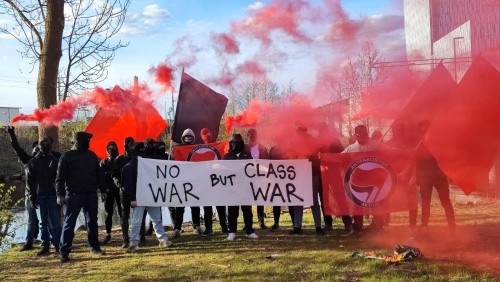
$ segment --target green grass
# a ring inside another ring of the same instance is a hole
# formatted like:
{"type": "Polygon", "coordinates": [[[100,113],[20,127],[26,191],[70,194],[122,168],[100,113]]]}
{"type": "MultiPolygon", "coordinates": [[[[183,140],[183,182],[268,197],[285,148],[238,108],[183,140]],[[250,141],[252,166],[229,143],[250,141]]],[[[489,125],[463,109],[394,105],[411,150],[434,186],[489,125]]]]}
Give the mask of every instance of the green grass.
{"type": "MultiPolygon", "coordinates": [[[[275,233],[258,229],[259,240],[248,239],[239,231],[235,241],[228,241],[217,230],[215,236],[204,238],[191,234],[191,228],[186,225],[183,237],[173,240],[176,244],[169,249],[159,248],[155,237],[147,237],[147,244],[134,254],[126,254],[119,240],[103,247],[106,255],[93,257],[88,251],[85,232],[77,232],[70,263],[61,264],[56,253],[40,258],[36,257],[37,250],[26,252],[17,252],[17,246],[0,255],[0,281],[26,281],[30,280],[61,281],[159,281],[368,281],[498,281],[500,273],[500,263],[498,259],[500,224],[498,201],[475,205],[456,205],[459,240],[450,242],[447,237],[442,208],[434,205],[431,215],[431,233],[408,242],[410,233],[406,225],[407,218],[405,213],[393,214],[390,227],[378,234],[368,233],[352,237],[344,237],[340,220],[335,220],[335,231],[327,231],[327,236],[317,236],[314,232],[311,213],[306,213],[304,219],[304,235],[288,235],[291,226],[288,214],[282,214],[281,230],[275,233]],[[412,263],[402,263],[398,265],[389,265],[382,261],[350,257],[353,252],[373,250],[390,255],[395,244],[411,242],[422,250],[424,257],[412,263]]],[[[117,240],[121,233],[118,229],[113,236],[117,240]]],[[[271,225],[273,219],[267,218],[267,224],[271,225]]]]}

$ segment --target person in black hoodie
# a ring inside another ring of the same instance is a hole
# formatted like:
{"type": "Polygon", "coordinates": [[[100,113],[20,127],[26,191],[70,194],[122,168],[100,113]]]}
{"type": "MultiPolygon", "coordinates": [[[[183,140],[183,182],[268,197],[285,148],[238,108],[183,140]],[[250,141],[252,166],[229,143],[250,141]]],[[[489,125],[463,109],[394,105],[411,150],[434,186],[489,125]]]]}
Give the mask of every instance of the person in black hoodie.
{"type": "MultiPolygon", "coordinates": [[[[122,211],[121,224],[123,240],[122,248],[128,248],[129,244],[129,223],[131,207],[130,206],[130,201],[124,191],[124,188],[122,184],[122,171],[124,166],[131,160],[130,151],[130,145],[134,143],[134,139],[131,137],[126,137],[124,140],[124,154],[118,156],[115,161],[113,165],[112,173],[112,177],[115,184],[120,190],[121,201],[122,211]]],[[[145,229],[144,224],[141,228],[141,242],[145,242],[145,229]]]]}
{"type": "Polygon", "coordinates": [[[128,253],[134,253],[139,247],[139,237],[141,221],[143,222],[143,216],[146,211],[149,215],[154,223],[154,230],[159,242],[159,247],[169,247],[174,244],[169,240],[162,224],[161,207],[153,207],[137,206],[136,195],[137,187],[138,165],[138,157],[144,157],[148,154],[145,149],[143,142],[134,142],[131,146],[131,161],[126,164],[123,169],[123,186],[127,195],[127,197],[130,201],[130,205],[133,209],[132,216],[132,223],[130,244],[127,250],[128,253]]]}
{"type": "MultiPolygon", "coordinates": [[[[39,231],[39,220],[35,208],[33,208],[29,199],[29,190],[27,187],[25,197],[25,206],[28,216],[28,222],[26,238],[26,242],[20,250],[20,251],[24,251],[33,249],[33,242],[37,239],[39,231]]],[[[27,173],[27,166],[30,160],[38,153],[39,149],[38,145],[38,141],[34,142],[33,145],[32,155],[28,154],[20,145],[16,135],[14,126],[9,125],[7,128],[8,133],[11,141],[11,145],[15,152],[19,160],[23,165],[26,175],[27,173]]]]}
{"type": "MultiPolygon", "coordinates": [[[[226,160],[252,159],[252,156],[248,152],[244,150],[245,145],[241,135],[239,134],[232,134],[232,135],[229,141],[229,152],[225,154],[223,159],[226,160]]],[[[239,215],[239,206],[228,206],[228,235],[227,239],[231,241],[235,239],[237,228],[237,222],[239,215]]],[[[248,238],[255,239],[259,239],[253,228],[253,221],[252,206],[241,206],[241,209],[243,213],[244,222],[245,226],[245,231],[248,238]]]]}
{"type": "Polygon", "coordinates": [[[113,181],[112,174],[113,167],[117,157],[118,157],[118,149],[117,145],[113,140],[107,143],[106,149],[108,157],[100,161],[100,166],[104,173],[107,188],[106,195],[107,193],[105,205],[106,216],[105,223],[106,231],[107,235],[102,242],[104,244],[110,243],[112,238],[111,233],[113,213],[114,213],[114,205],[116,201],[118,213],[120,220],[122,216],[122,212],[120,196],[120,190],[113,181]]]}
{"type": "Polygon", "coordinates": [[[51,150],[52,142],[47,136],[38,142],[39,153],[30,160],[28,164],[27,183],[30,195],[29,197],[32,207],[40,209],[42,249],[36,254],[39,256],[48,254],[51,242],[55,247],[57,253],[59,250],[59,244],[61,232],[61,208],[58,206],[55,186],[55,182],[59,157],[52,154],[51,150]]]}
{"type": "Polygon", "coordinates": [[[60,243],[60,258],[61,262],[68,262],[74,236],[74,232],[77,218],[80,211],[83,207],[87,228],[88,242],[91,254],[99,255],[103,255],[98,238],[98,228],[97,221],[98,205],[97,188],[101,193],[101,199],[105,203],[106,193],[106,187],[104,174],[99,166],[99,160],[94,152],[89,150],[90,141],[92,134],[84,132],[77,132],[75,135],[73,148],[61,156],[58,167],[56,180],[57,202],[60,205],[64,205],[64,221],[60,243]]]}

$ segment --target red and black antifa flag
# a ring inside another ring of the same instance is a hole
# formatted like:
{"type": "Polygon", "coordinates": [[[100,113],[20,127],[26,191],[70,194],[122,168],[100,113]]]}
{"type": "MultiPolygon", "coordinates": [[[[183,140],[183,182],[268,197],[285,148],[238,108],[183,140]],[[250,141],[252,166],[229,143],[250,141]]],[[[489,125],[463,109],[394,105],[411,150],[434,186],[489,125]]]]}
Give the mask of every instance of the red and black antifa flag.
{"type": "Polygon", "coordinates": [[[415,176],[414,150],[403,150],[396,149],[373,152],[366,152],[331,154],[321,154],[321,169],[323,186],[324,212],[328,215],[351,215],[382,214],[399,211],[403,211],[417,208],[415,176]]]}
{"type": "Polygon", "coordinates": [[[174,154],[174,160],[179,161],[189,161],[194,162],[216,160],[221,160],[228,151],[229,147],[228,141],[221,142],[195,145],[179,146],[175,147],[174,154]]]}
{"type": "Polygon", "coordinates": [[[210,129],[214,141],[218,138],[220,120],[225,110],[228,100],[225,96],[214,91],[194,78],[183,72],[182,75],[176,112],[173,124],[173,135],[172,140],[181,144],[181,137],[184,130],[188,128],[192,129],[196,136],[195,143],[203,143],[200,134],[201,129],[206,128],[210,129]]]}

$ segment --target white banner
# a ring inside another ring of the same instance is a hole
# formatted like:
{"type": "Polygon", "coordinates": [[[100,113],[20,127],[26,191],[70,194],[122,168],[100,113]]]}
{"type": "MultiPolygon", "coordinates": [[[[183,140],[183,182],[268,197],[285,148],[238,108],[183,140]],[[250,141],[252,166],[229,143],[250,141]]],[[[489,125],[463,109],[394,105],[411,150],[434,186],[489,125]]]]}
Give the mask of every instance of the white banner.
{"type": "Polygon", "coordinates": [[[311,163],[307,160],[224,160],[197,162],[189,162],[173,161],[139,158],[136,197],[138,206],[170,206],[177,207],[200,206],[221,206],[254,205],[283,206],[309,206],[313,204],[312,195],[312,176],[311,163]]]}

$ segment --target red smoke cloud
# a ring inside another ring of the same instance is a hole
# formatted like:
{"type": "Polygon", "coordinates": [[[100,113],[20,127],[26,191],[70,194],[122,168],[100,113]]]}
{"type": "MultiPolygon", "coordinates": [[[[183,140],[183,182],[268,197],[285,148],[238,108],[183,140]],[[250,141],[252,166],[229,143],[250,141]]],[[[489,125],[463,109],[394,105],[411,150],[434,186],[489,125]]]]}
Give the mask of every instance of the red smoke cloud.
{"type": "Polygon", "coordinates": [[[94,106],[97,108],[106,108],[114,112],[125,112],[136,107],[141,100],[151,104],[154,99],[153,94],[146,85],[138,85],[136,90],[134,87],[125,90],[117,86],[110,90],[106,90],[100,87],[96,87],[93,91],[86,92],[79,96],[69,98],[64,101],[52,106],[48,109],[41,110],[37,108],[32,115],[21,114],[15,117],[12,121],[14,123],[20,121],[33,121],[40,122],[46,125],[57,125],[64,120],[69,120],[74,117],[74,113],[79,106],[94,106]]]}
{"type": "Polygon", "coordinates": [[[264,68],[258,63],[253,61],[247,61],[242,64],[236,67],[236,73],[246,74],[254,76],[265,76],[266,72],[264,68]]]}
{"type": "Polygon", "coordinates": [[[262,117],[264,117],[268,114],[269,110],[273,108],[273,106],[269,104],[262,103],[256,100],[252,100],[250,104],[248,109],[243,111],[241,114],[234,116],[226,116],[225,122],[226,128],[226,133],[230,133],[233,127],[242,128],[246,128],[256,126],[260,122],[262,117]]]}
{"type": "Polygon", "coordinates": [[[164,91],[168,91],[169,90],[173,92],[174,91],[173,82],[172,82],[174,77],[173,74],[174,69],[165,63],[160,63],[157,67],[153,67],[149,70],[150,74],[154,75],[155,77],[155,81],[162,86],[162,90],[164,91]]]}
{"type": "Polygon", "coordinates": [[[215,50],[222,53],[232,54],[236,54],[240,53],[239,44],[233,35],[225,33],[220,33],[222,34],[212,34],[212,39],[214,46],[215,50]]]}
{"type": "Polygon", "coordinates": [[[298,42],[309,42],[312,40],[306,36],[304,32],[300,30],[300,24],[302,20],[301,12],[310,5],[305,1],[279,1],[274,1],[268,6],[256,12],[248,18],[242,21],[232,23],[231,28],[232,32],[245,35],[259,40],[265,45],[270,45],[272,41],[271,37],[274,31],[280,31],[291,37],[293,39],[298,42]]]}

